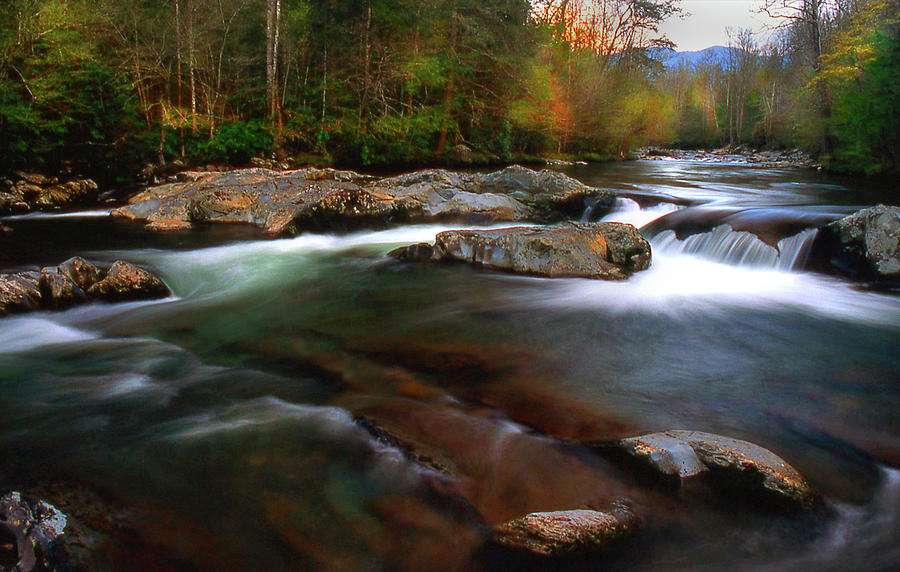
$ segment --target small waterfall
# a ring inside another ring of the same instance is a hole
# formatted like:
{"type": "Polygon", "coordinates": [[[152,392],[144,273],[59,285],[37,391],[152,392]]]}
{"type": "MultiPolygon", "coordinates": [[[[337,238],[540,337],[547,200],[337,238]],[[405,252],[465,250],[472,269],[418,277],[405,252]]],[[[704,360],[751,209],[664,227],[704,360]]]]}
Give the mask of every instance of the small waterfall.
{"type": "Polygon", "coordinates": [[[777,249],[762,241],[752,233],[735,231],[728,225],[721,225],[709,232],[695,235],[679,240],[673,230],[664,231],[651,240],[654,250],[672,253],[697,255],[707,259],[732,265],[762,268],[771,268],[787,271],[803,267],[817,233],[817,229],[808,229],[790,237],[780,240],[777,249]]]}
{"type": "MultiPolygon", "coordinates": [[[[642,208],[638,202],[628,198],[617,198],[612,212],[601,219],[604,222],[618,222],[631,224],[637,228],[641,228],[646,225],[655,220],[673,212],[680,210],[681,207],[668,203],[661,203],[652,207],[642,208]]],[[[594,212],[590,205],[583,216],[583,222],[587,222],[584,218],[594,212]]]]}
{"type": "Polygon", "coordinates": [[[591,217],[594,211],[595,207],[594,205],[589,204],[586,208],[581,217],[579,222],[586,223],[591,222],[591,217]]]}

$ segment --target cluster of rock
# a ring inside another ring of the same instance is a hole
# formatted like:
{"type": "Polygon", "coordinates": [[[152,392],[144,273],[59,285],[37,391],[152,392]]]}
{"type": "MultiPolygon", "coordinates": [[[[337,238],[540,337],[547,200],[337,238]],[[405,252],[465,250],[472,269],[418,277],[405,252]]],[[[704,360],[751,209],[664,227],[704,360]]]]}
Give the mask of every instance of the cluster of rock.
{"type": "Polygon", "coordinates": [[[38,271],[27,271],[0,275],[0,315],[41,310],[58,310],[97,300],[112,302],[161,298],[168,296],[170,292],[167,286],[157,277],[145,270],[123,261],[116,261],[110,268],[101,268],[79,257],[74,257],[55,267],[46,267],[38,271]]]}
{"type": "Polygon", "coordinates": [[[91,179],[75,178],[63,181],[56,177],[47,177],[43,175],[20,172],[15,172],[8,178],[0,179],[0,215],[22,213],[37,210],[59,209],[96,200],[98,192],[98,184],[91,179]]]}
{"type": "Polygon", "coordinates": [[[627,279],[634,272],[645,270],[651,265],[651,246],[632,225],[617,223],[570,223],[546,227],[515,227],[506,229],[451,231],[438,234],[433,245],[423,243],[395,250],[390,255],[403,261],[422,262],[457,261],[491,269],[547,277],[576,277],[611,280],[627,279]]]}
{"type": "Polygon", "coordinates": [[[256,225],[273,235],[313,228],[346,228],[384,225],[396,222],[419,222],[455,220],[471,223],[516,222],[553,222],[581,215],[588,200],[599,211],[613,206],[615,197],[612,192],[590,187],[554,170],[535,171],[519,166],[513,166],[494,173],[460,173],[444,170],[425,170],[388,178],[377,178],[347,171],[310,168],[284,172],[258,168],[218,173],[183,174],[181,181],[149,188],[132,198],[129,204],[114,211],[112,215],[145,222],[152,230],[183,230],[195,223],[242,223],[256,225]]]}
{"type": "Polygon", "coordinates": [[[895,288],[900,287],[900,208],[891,206],[879,205],[858,212],[820,228],[814,244],[810,258],[815,269],[822,270],[836,270],[842,274],[895,288]]]}

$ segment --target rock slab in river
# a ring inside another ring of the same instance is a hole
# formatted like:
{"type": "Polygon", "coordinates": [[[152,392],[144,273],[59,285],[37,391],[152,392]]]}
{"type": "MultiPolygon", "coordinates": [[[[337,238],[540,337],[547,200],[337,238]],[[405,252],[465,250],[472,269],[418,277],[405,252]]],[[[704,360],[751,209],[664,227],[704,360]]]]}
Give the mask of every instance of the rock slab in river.
{"type": "Polygon", "coordinates": [[[803,509],[810,509],[816,504],[818,496],[797,470],[772,452],[749,442],[713,434],[693,431],[668,431],[620,440],[618,444],[625,452],[647,464],[660,474],[685,480],[709,472],[714,474],[719,482],[747,492],[765,497],[780,504],[803,509]]]}
{"type": "Polygon", "coordinates": [[[170,292],[167,286],[157,277],[145,270],[123,261],[116,261],[108,270],[104,270],[79,257],[74,257],[55,268],[49,267],[41,269],[40,273],[27,271],[9,274],[0,274],[0,315],[41,310],[58,310],[96,300],[112,302],[128,300],[142,300],[166,297],[170,292]]]}
{"type": "Polygon", "coordinates": [[[507,548],[546,557],[557,557],[581,554],[604,548],[633,532],[640,525],[639,520],[626,502],[615,503],[609,511],[579,510],[533,513],[498,526],[493,530],[492,541],[507,548]]]}
{"type": "MultiPolygon", "coordinates": [[[[18,560],[16,566],[9,569],[18,572],[30,572],[34,570],[66,570],[70,569],[63,541],[67,520],[66,516],[60,511],[44,501],[28,499],[17,492],[11,492],[0,498],[0,522],[7,532],[14,537],[18,560]]],[[[0,570],[8,570],[1,566],[0,570]]]]}
{"type": "Polygon", "coordinates": [[[900,285],[900,208],[892,206],[878,205],[858,212],[827,225],[820,230],[813,249],[813,258],[825,260],[832,267],[844,273],[870,280],[889,282],[900,285]]]}
{"type": "Polygon", "coordinates": [[[458,261],[497,270],[547,277],[579,277],[622,281],[635,272],[647,269],[651,261],[651,249],[649,244],[633,226],[620,223],[600,223],[578,224],[572,223],[548,227],[517,227],[487,231],[471,230],[449,231],[438,234],[434,245],[418,244],[392,251],[391,256],[405,261],[458,261]]]}
{"type": "Polygon", "coordinates": [[[112,215],[145,222],[151,230],[181,230],[196,222],[254,224],[272,235],[307,228],[340,228],[374,226],[397,222],[456,220],[481,223],[530,221],[545,222],[581,216],[588,198],[592,204],[610,207],[614,204],[614,193],[587,186],[561,173],[547,170],[537,172],[518,165],[490,174],[460,173],[443,170],[427,170],[381,179],[346,171],[313,168],[282,172],[263,169],[244,169],[221,173],[195,173],[180,182],[151,187],[134,197],[129,205],[113,211],[112,215]]]}

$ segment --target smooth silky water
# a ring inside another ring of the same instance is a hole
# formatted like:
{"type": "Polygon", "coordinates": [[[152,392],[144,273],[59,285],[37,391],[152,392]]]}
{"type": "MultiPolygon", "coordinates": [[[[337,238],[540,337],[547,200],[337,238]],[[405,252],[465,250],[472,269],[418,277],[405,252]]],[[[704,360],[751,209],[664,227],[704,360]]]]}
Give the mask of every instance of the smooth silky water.
{"type": "Polygon", "coordinates": [[[153,302],[93,306],[0,319],[0,446],[3,452],[2,489],[89,491],[116,525],[109,567],[201,569],[486,569],[547,566],[481,547],[489,526],[528,512],[598,506],[626,496],[644,518],[644,530],[616,551],[563,563],[565,569],[885,569],[900,566],[900,383],[900,297],[861,290],[845,280],[798,271],[815,233],[806,230],[764,241],[750,231],[735,232],[716,216],[790,211],[791,231],[808,216],[836,216],[882,199],[876,192],[807,172],[681,162],[643,162],[574,168],[571,174],[591,184],[630,193],[607,218],[644,226],[654,249],[653,268],[622,283],[527,278],[479,271],[468,267],[402,265],[385,256],[394,247],[432,239],[444,227],[428,226],[272,240],[244,227],[207,227],[189,234],[155,235],[92,211],[81,216],[13,218],[0,265],[7,269],[54,263],[76,254],[97,260],[127,259],[160,274],[175,292],[173,298],[153,302]],[[695,429],[745,439],[771,449],[797,467],[826,498],[826,511],[808,517],[780,517],[700,491],[668,491],[643,482],[585,444],[666,429],[695,429]],[[692,233],[664,221],[673,216],[702,218],[709,231],[692,233]],[[694,206],[654,202],[660,193],[694,206]]]}

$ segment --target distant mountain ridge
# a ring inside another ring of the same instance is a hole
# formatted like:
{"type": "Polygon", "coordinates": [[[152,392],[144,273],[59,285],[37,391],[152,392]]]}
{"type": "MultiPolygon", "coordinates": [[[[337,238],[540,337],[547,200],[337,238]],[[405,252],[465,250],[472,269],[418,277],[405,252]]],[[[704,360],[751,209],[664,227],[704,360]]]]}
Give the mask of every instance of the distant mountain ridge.
{"type": "Polygon", "coordinates": [[[663,64],[666,69],[676,69],[680,67],[685,67],[691,69],[695,69],[703,64],[719,65],[726,66],[729,56],[738,48],[732,48],[718,45],[697,51],[684,51],[680,52],[672,49],[661,49],[651,55],[663,64]]]}

